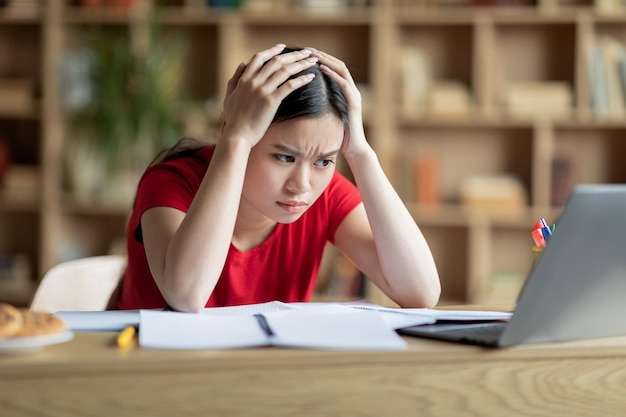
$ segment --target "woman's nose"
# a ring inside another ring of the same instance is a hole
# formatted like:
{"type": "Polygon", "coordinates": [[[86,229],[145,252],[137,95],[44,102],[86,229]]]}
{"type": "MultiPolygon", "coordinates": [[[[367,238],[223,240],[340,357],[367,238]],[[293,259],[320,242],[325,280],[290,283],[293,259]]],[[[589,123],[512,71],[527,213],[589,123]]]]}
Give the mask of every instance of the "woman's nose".
{"type": "Polygon", "coordinates": [[[289,178],[286,184],[286,187],[289,192],[296,194],[300,194],[308,192],[311,188],[310,181],[310,170],[308,167],[300,166],[293,169],[289,178]]]}

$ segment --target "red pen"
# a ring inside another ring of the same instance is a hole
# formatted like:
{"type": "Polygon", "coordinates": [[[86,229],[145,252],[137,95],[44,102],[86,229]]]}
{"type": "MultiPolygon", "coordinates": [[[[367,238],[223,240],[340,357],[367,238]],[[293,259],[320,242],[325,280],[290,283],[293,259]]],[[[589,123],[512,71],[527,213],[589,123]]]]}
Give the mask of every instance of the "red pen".
{"type": "Polygon", "coordinates": [[[541,231],[541,229],[536,228],[534,229],[533,229],[531,234],[536,246],[543,248],[545,247],[545,240],[541,231]]]}

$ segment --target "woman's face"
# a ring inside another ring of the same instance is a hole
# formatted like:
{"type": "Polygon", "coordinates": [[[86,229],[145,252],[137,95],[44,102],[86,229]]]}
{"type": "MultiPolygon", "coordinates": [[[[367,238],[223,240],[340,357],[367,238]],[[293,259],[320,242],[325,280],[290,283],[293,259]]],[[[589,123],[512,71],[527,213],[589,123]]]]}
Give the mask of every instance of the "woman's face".
{"type": "Polygon", "coordinates": [[[337,158],[343,141],[344,127],[340,119],[334,115],[329,114],[321,117],[299,118],[283,122],[272,124],[262,139],[251,151],[247,169],[239,215],[261,215],[278,223],[290,223],[296,220],[317,200],[329,183],[335,171],[337,158]]]}

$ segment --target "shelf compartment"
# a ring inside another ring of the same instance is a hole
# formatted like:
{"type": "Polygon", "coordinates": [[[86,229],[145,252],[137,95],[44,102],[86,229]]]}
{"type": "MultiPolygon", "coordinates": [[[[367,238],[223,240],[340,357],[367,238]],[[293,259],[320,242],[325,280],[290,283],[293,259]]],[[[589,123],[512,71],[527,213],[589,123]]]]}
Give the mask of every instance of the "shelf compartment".
{"type": "Polygon", "coordinates": [[[460,186],[465,179],[472,176],[492,176],[504,174],[513,176],[519,180],[530,199],[531,195],[532,157],[533,136],[531,127],[493,128],[478,127],[472,128],[442,127],[437,128],[427,127],[420,129],[405,129],[399,132],[401,142],[400,147],[404,150],[398,162],[401,171],[399,189],[405,201],[415,201],[416,173],[415,165],[417,157],[426,155],[434,159],[434,179],[441,203],[456,205],[460,204],[459,195],[460,186]]]}
{"type": "Polygon", "coordinates": [[[0,219],[0,234],[8,239],[0,239],[0,253],[18,253],[22,252],[31,255],[33,260],[37,258],[36,250],[39,239],[39,221],[37,213],[23,213],[5,213],[0,219]]]}
{"type": "Polygon", "coordinates": [[[61,219],[61,227],[64,232],[63,237],[59,239],[55,252],[56,263],[84,257],[102,255],[110,253],[116,253],[123,247],[127,222],[127,217],[116,215],[111,215],[99,214],[95,216],[86,214],[84,215],[75,214],[70,217],[66,216],[61,219]]]}
{"type": "Polygon", "coordinates": [[[468,231],[467,227],[461,226],[451,226],[435,227],[427,225],[420,225],[420,228],[428,243],[436,263],[442,287],[442,291],[441,298],[448,300],[456,300],[461,302],[467,299],[467,283],[469,255],[468,254],[468,231]]]}
{"type": "Polygon", "coordinates": [[[554,210],[540,213],[535,210],[527,209],[513,218],[490,217],[488,213],[465,210],[457,206],[448,206],[430,207],[409,205],[412,213],[428,241],[438,266],[443,288],[442,298],[466,302],[491,304],[498,303],[512,303],[532,264],[530,231],[533,225],[540,216],[550,220],[556,217],[554,210]],[[462,274],[463,280],[458,279],[458,274],[462,274]]]}
{"type": "Polygon", "coordinates": [[[35,113],[37,103],[41,95],[41,69],[42,65],[41,28],[39,24],[4,25],[0,20],[0,81],[13,91],[11,101],[6,103],[6,97],[0,97],[0,106],[3,116],[11,116],[15,115],[19,118],[26,118],[35,113]],[[15,86],[11,85],[14,81],[15,86]],[[13,110],[12,106],[16,106],[13,110]]]}
{"type": "Polygon", "coordinates": [[[39,255],[38,251],[40,239],[40,222],[38,213],[30,211],[22,212],[15,212],[1,211],[0,222],[0,236],[4,237],[0,242],[0,255],[24,255],[28,262],[31,275],[31,282],[34,282],[35,274],[39,267],[39,255]]]}
{"type": "Polygon", "coordinates": [[[7,24],[7,21],[0,19],[0,76],[4,76],[7,73],[16,73],[22,75],[26,75],[38,78],[40,67],[41,57],[41,35],[42,31],[40,22],[21,22],[21,24],[7,24]]]}
{"type": "Polygon", "coordinates": [[[218,85],[219,75],[218,26],[210,24],[177,25],[167,24],[163,26],[164,41],[180,42],[182,47],[185,51],[180,68],[183,72],[180,77],[182,82],[180,88],[182,100],[194,102],[214,99],[219,93],[223,87],[218,85]]]}
{"type": "Polygon", "coordinates": [[[22,119],[0,119],[0,140],[4,142],[9,148],[11,156],[11,163],[20,164],[36,164],[40,163],[40,124],[38,120],[22,119]]]}
{"type": "Polygon", "coordinates": [[[12,212],[17,213],[21,212],[37,214],[41,204],[41,171],[38,164],[23,164],[12,162],[7,167],[0,181],[0,213],[5,212],[12,212]]]}
{"type": "Polygon", "coordinates": [[[475,28],[471,21],[458,21],[412,24],[402,24],[396,30],[398,63],[396,82],[393,86],[396,104],[398,103],[400,113],[408,115],[432,115],[447,118],[469,117],[473,111],[476,96],[473,72],[474,38],[475,28]]]}
{"type": "Polygon", "coordinates": [[[532,111],[541,116],[553,111],[551,103],[554,99],[562,103],[561,95],[555,96],[546,83],[558,83],[572,98],[563,106],[565,114],[571,114],[577,105],[575,88],[576,84],[576,33],[577,27],[575,22],[558,22],[518,23],[514,22],[504,23],[496,20],[494,34],[494,49],[492,67],[495,78],[492,82],[494,87],[492,99],[493,107],[508,112],[506,99],[511,87],[518,83],[527,83],[540,84],[533,100],[543,100],[544,104],[532,111]]]}
{"type": "Polygon", "coordinates": [[[570,171],[567,175],[571,177],[567,184],[586,183],[626,183],[626,166],[623,159],[626,154],[626,126],[606,127],[602,128],[596,127],[579,127],[563,125],[556,126],[554,155],[567,161],[570,171]]]}
{"type": "Polygon", "coordinates": [[[487,247],[483,248],[489,256],[481,259],[487,263],[478,267],[482,268],[482,275],[476,277],[478,290],[471,301],[492,304],[514,304],[521,289],[533,265],[534,255],[531,248],[532,244],[530,233],[534,222],[530,222],[522,227],[491,225],[490,236],[486,243],[487,247]]]}

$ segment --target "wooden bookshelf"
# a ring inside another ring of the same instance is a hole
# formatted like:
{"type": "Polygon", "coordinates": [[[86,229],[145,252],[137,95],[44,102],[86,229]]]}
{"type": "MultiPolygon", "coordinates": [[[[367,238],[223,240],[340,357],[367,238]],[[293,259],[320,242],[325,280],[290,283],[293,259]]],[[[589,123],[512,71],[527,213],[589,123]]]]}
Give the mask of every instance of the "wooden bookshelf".
{"type": "MultiPolygon", "coordinates": [[[[278,0],[270,11],[250,7],[213,9],[199,0],[139,1],[136,7],[155,6],[164,36],[184,38],[187,52],[183,57],[181,118],[194,111],[203,133],[210,132],[228,78],[238,63],[260,49],[277,42],[323,49],[344,59],[367,96],[366,131],[387,172],[430,241],[443,283],[443,302],[511,302],[532,264],[530,229],[539,216],[553,222],[558,214],[565,189],[576,183],[626,182],[626,167],[621,160],[626,152],[626,114],[608,118],[599,116],[588,57],[589,43],[607,35],[626,46],[626,11],[607,9],[603,0],[543,0],[530,4],[478,6],[469,2],[370,0],[329,13],[300,9],[298,1],[278,0]],[[459,189],[472,177],[512,176],[519,182],[527,199],[518,210],[471,209],[464,205],[459,189]],[[560,83],[571,90],[571,103],[556,116],[549,109],[525,116],[506,105],[510,86],[527,83],[560,83]],[[415,157],[426,154],[433,158],[438,200],[435,205],[415,201],[415,157]],[[405,57],[414,65],[423,65],[427,72],[406,72],[405,57]],[[507,288],[508,293],[494,293],[496,287],[507,288]]],[[[23,14],[0,9],[0,77],[34,80],[33,108],[0,112],[0,138],[12,148],[14,164],[33,166],[40,172],[37,192],[27,200],[10,193],[0,192],[0,256],[25,255],[31,265],[29,283],[34,286],[45,271],[57,263],[74,257],[103,254],[119,246],[130,206],[121,202],[94,200],[75,195],[66,184],[64,158],[71,114],[62,106],[63,87],[61,74],[65,53],[94,30],[121,34],[133,42],[142,36],[140,8],[95,9],[80,7],[70,0],[42,2],[38,11],[23,14]]],[[[0,291],[0,299],[28,301],[30,292],[10,297],[0,291]]],[[[380,303],[387,301],[370,287],[370,297],[380,303]]]]}

